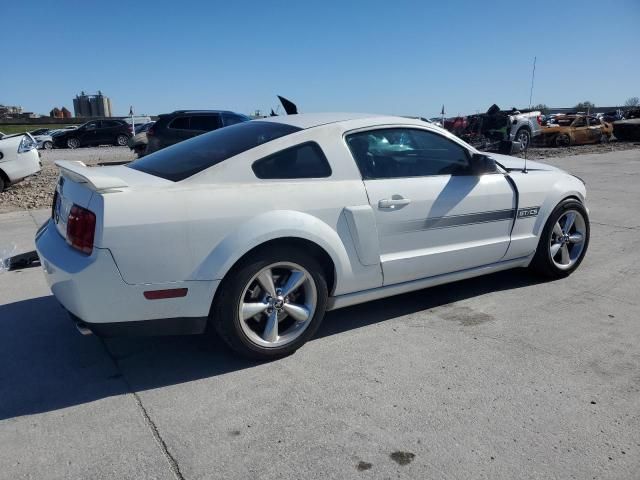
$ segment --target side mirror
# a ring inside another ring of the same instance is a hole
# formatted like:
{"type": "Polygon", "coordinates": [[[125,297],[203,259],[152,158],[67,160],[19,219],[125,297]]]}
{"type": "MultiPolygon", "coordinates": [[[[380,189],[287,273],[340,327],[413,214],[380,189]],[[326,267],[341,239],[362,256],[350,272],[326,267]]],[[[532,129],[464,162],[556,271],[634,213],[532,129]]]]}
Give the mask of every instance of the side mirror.
{"type": "Polygon", "coordinates": [[[471,158],[471,171],[473,175],[482,175],[488,173],[493,173],[497,171],[497,167],[496,163],[494,159],[486,155],[478,153],[474,153],[471,158]]]}

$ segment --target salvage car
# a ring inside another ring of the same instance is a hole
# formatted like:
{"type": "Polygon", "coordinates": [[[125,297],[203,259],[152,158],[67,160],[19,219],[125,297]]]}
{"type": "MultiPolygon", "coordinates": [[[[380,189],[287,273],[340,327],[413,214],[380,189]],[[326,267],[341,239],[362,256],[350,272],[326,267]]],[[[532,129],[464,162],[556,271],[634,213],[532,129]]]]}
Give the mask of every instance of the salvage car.
{"type": "Polygon", "coordinates": [[[624,120],[618,120],[613,123],[613,133],[616,139],[624,141],[640,141],[640,108],[627,110],[624,115],[624,120]]]}
{"type": "Polygon", "coordinates": [[[92,120],[76,128],[71,128],[58,131],[52,135],[55,148],[68,148],[73,149],[85,146],[112,145],[121,146],[126,146],[130,137],[132,136],[132,126],[124,120],[112,119],[105,119],[101,120],[92,120]]]}
{"type": "Polygon", "coordinates": [[[571,114],[567,115],[558,115],[550,122],[542,128],[541,134],[538,140],[542,145],[564,147],[572,145],[580,145],[607,142],[612,136],[613,128],[611,124],[603,121],[599,118],[592,116],[576,114],[571,114]]]}
{"type": "Polygon", "coordinates": [[[495,104],[488,109],[486,113],[453,118],[445,120],[444,127],[477,149],[485,151],[500,151],[503,142],[516,141],[520,144],[522,150],[528,149],[532,140],[540,134],[543,117],[540,111],[534,110],[518,110],[514,108],[510,110],[502,110],[495,104]]]}
{"type": "Polygon", "coordinates": [[[145,153],[149,154],[190,138],[231,125],[252,120],[248,117],[235,112],[216,110],[178,110],[168,114],[162,114],[155,123],[147,132],[147,147],[145,153]]]}
{"type": "Polygon", "coordinates": [[[135,134],[128,141],[128,145],[131,150],[136,153],[139,158],[145,155],[148,141],[147,134],[148,131],[155,122],[149,122],[142,125],[135,127],[135,134]]]}
{"type": "Polygon", "coordinates": [[[41,170],[41,166],[39,154],[37,150],[37,142],[29,133],[24,134],[6,135],[0,138],[0,193],[8,187],[21,181],[25,178],[35,174],[41,170]]]}
{"type": "Polygon", "coordinates": [[[300,114],[244,122],[205,134],[121,166],[88,167],[78,161],[58,161],[61,171],[54,198],[51,218],[36,233],[36,245],[50,289],[83,332],[102,335],[201,333],[213,327],[234,350],[252,358],[269,359],[291,354],[313,336],[327,311],[436,285],[518,267],[528,267],[552,278],[566,277],[577,269],[587,252],[590,231],[584,183],[577,177],[548,165],[499,154],[484,154],[443,129],[418,119],[358,114],[300,114]]]}

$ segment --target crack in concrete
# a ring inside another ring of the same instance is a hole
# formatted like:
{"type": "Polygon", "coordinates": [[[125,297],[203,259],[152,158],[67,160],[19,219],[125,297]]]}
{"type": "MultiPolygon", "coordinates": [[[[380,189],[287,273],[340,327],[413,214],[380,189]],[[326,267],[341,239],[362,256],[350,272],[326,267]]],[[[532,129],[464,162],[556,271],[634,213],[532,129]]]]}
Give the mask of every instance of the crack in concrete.
{"type": "Polygon", "coordinates": [[[144,406],[141,399],[135,390],[131,386],[119,365],[118,361],[111,352],[102,338],[99,339],[105,351],[115,367],[133,398],[143,418],[163,456],[167,461],[170,469],[177,480],[186,480],[180,470],[179,464],[169,451],[166,443],[162,437],[155,423],[151,418],[147,410],[144,406]]]}
{"type": "Polygon", "coordinates": [[[636,230],[640,229],[640,226],[628,226],[616,225],[591,221],[591,224],[593,224],[601,226],[605,226],[630,230],[636,230]]]}

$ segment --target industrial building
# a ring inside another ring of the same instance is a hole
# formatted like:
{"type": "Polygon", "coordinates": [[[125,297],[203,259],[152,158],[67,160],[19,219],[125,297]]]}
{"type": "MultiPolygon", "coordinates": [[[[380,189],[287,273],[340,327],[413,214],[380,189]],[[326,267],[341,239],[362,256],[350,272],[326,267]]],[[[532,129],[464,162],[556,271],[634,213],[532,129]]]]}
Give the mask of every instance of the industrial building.
{"type": "Polygon", "coordinates": [[[84,91],[73,99],[74,111],[76,117],[111,117],[112,113],[111,102],[109,97],[103,95],[101,91],[94,95],[87,95],[84,91]]]}

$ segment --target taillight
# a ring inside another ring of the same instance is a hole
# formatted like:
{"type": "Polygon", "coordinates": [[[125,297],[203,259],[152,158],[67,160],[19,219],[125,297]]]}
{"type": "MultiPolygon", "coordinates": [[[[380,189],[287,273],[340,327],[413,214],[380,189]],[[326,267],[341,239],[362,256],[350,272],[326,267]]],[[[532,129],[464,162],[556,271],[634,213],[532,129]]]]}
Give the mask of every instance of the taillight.
{"type": "Polygon", "coordinates": [[[543,119],[542,115],[538,115],[536,119],[538,124],[541,125],[543,124],[543,119]]]}
{"type": "Polygon", "coordinates": [[[88,255],[92,254],[96,222],[96,217],[94,213],[84,208],[74,204],[70,211],[67,222],[67,230],[66,234],[68,243],[73,247],[88,255]]]}
{"type": "Polygon", "coordinates": [[[147,136],[151,136],[155,135],[155,134],[153,126],[151,126],[147,131],[147,136]]]}

